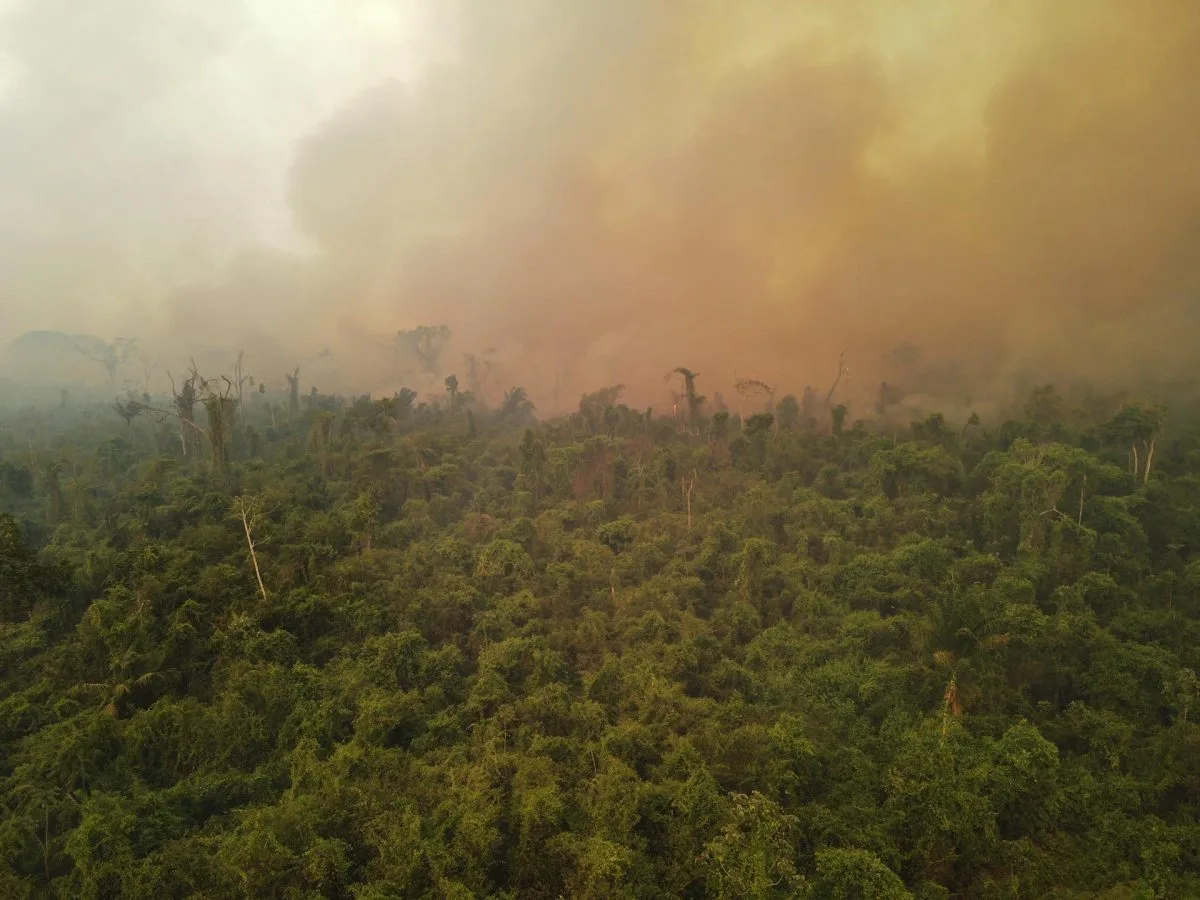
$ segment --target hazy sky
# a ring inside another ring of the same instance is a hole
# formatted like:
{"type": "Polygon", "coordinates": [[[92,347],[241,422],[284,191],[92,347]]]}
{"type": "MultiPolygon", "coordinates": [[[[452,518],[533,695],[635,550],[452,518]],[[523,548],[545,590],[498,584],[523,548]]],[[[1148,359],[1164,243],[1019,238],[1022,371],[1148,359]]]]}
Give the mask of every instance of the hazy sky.
{"type": "Polygon", "coordinates": [[[2,0],[0,15],[0,288],[2,338],[35,327],[93,329],[104,335],[130,326],[128,311],[154,305],[171,283],[204,271],[232,246],[254,241],[295,242],[287,196],[287,173],[298,141],[359,92],[390,78],[412,81],[430,50],[429,26],[416,2],[402,0],[2,0]]]}
{"type": "Polygon", "coordinates": [[[180,0],[8,0],[0,24],[0,337],[39,327],[135,335],[183,354],[195,343],[244,346],[272,372],[335,348],[321,386],[394,388],[387,336],[418,323],[448,323],[457,336],[447,364],[494,347],[498,388],[524,382],[544,410],[552,384],[560,384],[560,404],[602,384],[623,380],[648,402],[665,392],[661,372],[682,364],[702,372],[702,390],[728,389],[735,372],[796,390],[830,381],[839,352],[846,349],[858,390],[872,391],[905,341],[921,347],[924,367],[955,392],[1001,391],[1023,379],[1102,378],[1125,384],[1194,371],[1200,315],[1200,90],[1200,5],[1193,0],[848,0],[790,3],[772,0],[180,0]]]}

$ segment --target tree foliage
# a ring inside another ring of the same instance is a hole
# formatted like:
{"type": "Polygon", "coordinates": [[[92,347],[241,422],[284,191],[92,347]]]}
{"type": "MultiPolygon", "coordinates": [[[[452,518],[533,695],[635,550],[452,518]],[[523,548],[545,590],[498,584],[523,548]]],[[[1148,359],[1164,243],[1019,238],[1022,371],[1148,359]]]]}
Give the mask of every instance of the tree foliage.
{"type": "Polygon", "coordinates": [[[743,394],[768,403],[745,420],[722,409],[703,421],[695,374],[681,367],[683,417],[629,409],[619,384],[584,396],[575,415],[538,422],[530,394],[515,386],[491,409],[447,376],[445,397],[298,397],[298,371],[276,390],[240,391],[242,377],[202,379],[195,371],[125,423],[107,404],[7,412],[0,450],[0,897],[703,897],[707,898],[1200,897],[1200,442],[1187,414],[1139,404],[1088,416],[1045,387],[1008,423],[928,417],[906,426],[854,419],[851,407],[811,390],[802,402],[747,381],[743,394]]]}

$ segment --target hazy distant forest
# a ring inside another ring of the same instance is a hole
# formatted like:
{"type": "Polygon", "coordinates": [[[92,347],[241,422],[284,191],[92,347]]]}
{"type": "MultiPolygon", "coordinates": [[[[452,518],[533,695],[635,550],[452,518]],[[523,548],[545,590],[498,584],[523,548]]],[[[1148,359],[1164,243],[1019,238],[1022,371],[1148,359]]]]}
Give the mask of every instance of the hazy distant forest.
{"type": "MultiPolygon", "coordinates": [[[[582,396],[573,414],[538,419],[536,386],[512,386],[489,405],[473,390],[471,362],[441,356],[447,329],[429,327],[397,337],[445,387],[436,398],[404,387],[385,397],[323,395],[297,370],[256,379],[246,356],[223,372],[173,371],[168,394],[134,391],[102,404],[73,398],[4,411],[0,428],[0,896],[364,898],[443,897],[1182,898],[1200,895],[1200,418],[1192,408],[1039,387],[998,420],[899,417],[903,385],[880,385],[874,409],[849,409],[838,382],[804,394],[745,378],[734,397],[705,396],[705,375],[678,366],[659,387],[676,395],[665,409],[630,408],[618,384],[582,396]]],[[[113,379],[132,364],[132,342],[80,348],[113,379]]]]}

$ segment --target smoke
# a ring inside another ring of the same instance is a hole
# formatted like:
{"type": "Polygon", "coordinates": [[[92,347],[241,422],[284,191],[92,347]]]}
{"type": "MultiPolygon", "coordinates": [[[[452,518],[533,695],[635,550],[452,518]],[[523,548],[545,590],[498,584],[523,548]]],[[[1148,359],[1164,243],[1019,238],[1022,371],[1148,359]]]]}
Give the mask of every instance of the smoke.
{"type": "MultiPolygon", "coordinates": [[[[208,222],[215,237],[183,241],[176,258],[152,253],[144,306],[162,332],[220,340],[253,334],[296,356],[330,344],[344,364],[328,377],[362,389],[390,385],[388,338],[399,328],[446,322],[456,335],[444,366],[461,370],[459,353],[494,349],[497,385],[524,384],[541,409],[569,406],[580,392],[619,380],[637,402],[661,402],[666,370],[683,365],[700,373],[700,390],[730,392],[735,376],[760,378],[784,390],[827,389],[845,350],[857,396],[870,397],[881,378],[896,377],[896,346],[919,348],[902,373],[911,388],[954,400],[1006,393],[1032,382],[1083,380],[1130,387],[1190,374],[1200,313],[1194,243],[1200,211],[1200,10],[1183,0],[1138,5],[1117,0],[783,3],[767,0],[647,3],[642,0],[470,0],[423,6],[425,65],[418,79],[378,80],[295,139],[300,113],[280,111],[270,86],[257,81],[243,121],[229,115],[214,134],[192,136],[176,158],[155,147],[141,158],[124,145],[73,148],[72,160],[110,159],[90,183],[120,194],[113,171],[156,173],[169,202],[145,201],[147,208],[198,213],[166,222],[132,215],[105,229],[114,199],[102,191],[57,207],[74,215],[81,249],[98,233],[116,233],[141,250],[153,237],[181,241],[180,220],[208,222]],[[285,228],[239,209],[243,186],[257,176],[290,203],[290,223],[309,243],[305,249],[253,250],[184,296],[164,287],[196,280],[198,246],[219,257],[232,237],[249,245],[285,228]],[[197,184],[189,153],[213,153],[261,117],[276,140],[258,168],[197,184]]],[[[189,72],[247,34],[245,3],[206,5],[205,28],[184,30],[167,56],[175,70],[189,72]]],[[[164,35],[148,26],[110,84],[109,111],[149,103],[146,52],[164,35]]],[[[42,76],[25,114],[42,122],[22,146],[43,152],[56,116],[76,121],[91,109],[54,113],[62,82],[42,76]]],[[[320,62],[294,59],[272,71],[317,85],[320,62]]],[[[74,84],[67,96],[99,96],[74,84]]]]}
{"type": "Polygon", "coordinates": [[[526,0],[514,4],[461,3],[459,60],[429,73],[420,91],[384,88],[360,98],[305,143],[291,175],[297,219],[331,259],[362,275],[352,316],[384,327],[398,317],[448,322],[470,342],[500,342],[519,348],[526,378],[566,377],[575,391],[608,381],[661,383],[661,371],[685,364],[726,389],[735,371],[797,388],[831,382],[840,350],[868,381],[887,373],[887,352],[905,341],[920,347],[926,370],[954,377],[954,391],[996,391],[1020,378],[1138,379],[1180,372],[1193,358],[1197,287],[1192,241],[1200,212],[1200,30],[1200,12],[1187,3],[942,3],[806,5],[783,17],[776,2],[651,4],[630,0],[571,4],[526,0]]]}
{"type": "MultiPolygon", "coordinates": [[[[380,0],[214,0],[210,2],[113,0],[81,4],[66,0],[0,0],[0,338],[9,339],[27,329],[93,330],[104,336],[133,332],[152,342],[180,333],[174,291],[236,294],[238,272],[229,270],[230,260],[244,253],[271,258],[298,245],[286,199],[287,174],[298,140],[317,122],[369,85],[390,77],[412,79],[420,63],[408,34],[419,17],[413,4],[380,0]]],[[[208,311],[201,339],[219,342],[249,297],[232,297],[208,311]]],[[[287,306],[264,305],[258,325],[283,317],[287,306]]]]}

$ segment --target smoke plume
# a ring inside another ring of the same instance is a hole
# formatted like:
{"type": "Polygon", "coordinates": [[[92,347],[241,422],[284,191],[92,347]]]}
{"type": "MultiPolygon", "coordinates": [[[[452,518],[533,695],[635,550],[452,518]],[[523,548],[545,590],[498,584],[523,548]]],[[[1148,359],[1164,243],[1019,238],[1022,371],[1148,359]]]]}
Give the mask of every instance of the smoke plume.
{"type": "MultiPolygon", "coordinates": [[[[382,80],[308,128],[285,171],[292,226],[310,243],[303,249],[253,250],[188,295],[164,290],[154,321],[168,333],[257,335],[281,348],[330,345],[347,360],[338,377],[379,390],[399,376],[387,368],[389,335],[418,324],[448,324],[456,338],[443,366],[459,367],[460,352],[492,353],[499,387],[523,383],[542,409],[569,406],[581,391],[623,381],[637,401],[660,402],[664,372],[681,365],[699,372],[701,390],[729,390],[736,376],[759,378],[785,390],[826,389],[845,350],[854,391],[864,398],[895,373],[952,401],[1006,392],[1030,382],[1085,380],[1129,386],[1190,374],[1200,313],[1194,242],[1200,214],[1200,7],[1180,0],[1135,5],[1121,0],[781,3],[765,0],[648,3],[643,0],[460,0],[424,8],[425,65],[417,79],[382,80]],[[900,366],[895,349],[916,348],[900,366]]],[[[235,3],[210,5],[212,24],[178,68],[237,39],[235,3]]],[[[188,185],[186,156],[171,163],[172,208],[189,209],[189,190],[210,200],[208,185],[188,185]]],[[[102,228],[108,197],[90,196],[77,225],[81,241],[102,228]]],[[[112,90],[148,91],[132,57],[112,90]]],[[[153,284],[182,284],[174,258],[153,284]]],[[[239,220],[218,202],[211,223],[239,220]]],[[[236,206],[235,183],[213,185],[236,206]]],[[[135,168],[169,165],[161,154],[135,168]]]]}

